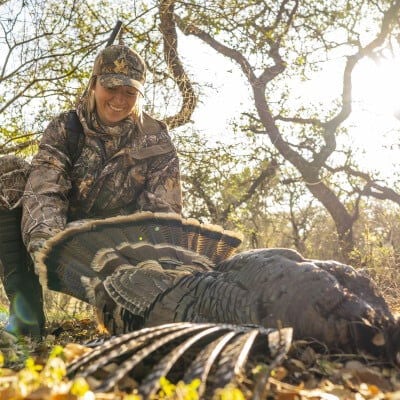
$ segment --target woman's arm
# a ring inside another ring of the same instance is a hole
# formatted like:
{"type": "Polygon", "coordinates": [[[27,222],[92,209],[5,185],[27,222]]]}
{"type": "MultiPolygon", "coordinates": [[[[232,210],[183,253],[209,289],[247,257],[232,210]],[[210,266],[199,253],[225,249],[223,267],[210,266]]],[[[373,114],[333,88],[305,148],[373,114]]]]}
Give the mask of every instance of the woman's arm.
{"type": "Polygon", "coordinates": [[[39,150],[33,160],[30,174],[25,189],[22,202],[23,212],[21,228],[23,240],[29,250],[42,240],[51,237],[65,227],[69,203],[68,196],[71,186],[69,172],[71,164],[67,148],[65,124],[66,113],[51,122],[45,131],[39,146],[39,150]]]}
{"type": "Polygon", "coordinates": [[[156,212],[172,212],[180,214],[182,210],[182,197],[180,172],[178,155],[169,134],[167,124],[155,119],[146,113],[143,113],[143,124],[142,128],[147,137],[147,142],[149,147],[145,148],[147,153],[154,153],[148,158],[147,165],[147,171],[144,188],[137,201],[138,209],[156,212]]]}
{"type": "Polygon", "coordinates": [[[148,173],[146,181],[145,188],[139,197],[138,202],[139,209],[144,210],[152,211],[181,213],[182,209],[182,200],[181,185],[179,165],[179,160],[174,147],[171,152],[152,158],[148,166],[148,173]]]}

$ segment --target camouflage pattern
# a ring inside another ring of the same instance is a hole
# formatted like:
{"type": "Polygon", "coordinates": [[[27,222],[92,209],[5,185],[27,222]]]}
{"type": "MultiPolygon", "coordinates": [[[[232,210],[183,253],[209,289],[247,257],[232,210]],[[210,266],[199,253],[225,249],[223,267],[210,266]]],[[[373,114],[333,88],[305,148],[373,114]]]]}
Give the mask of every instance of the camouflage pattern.
{"type": "Polygon", "coordinates": [[[22,159],[12,155],[0,157],[0,277],[10,303],[9,307],[10,317],[5,329],[14,334],[22,334],[40,337],[43,331],[45,319],[43,309],[43,299],[38,277],[35,273],[32,261],[22,241],[20,228],[21,218],[21,201],[30,168],[29,163],[22,159]]]}
{"type": "Polygon", "coordinates": [[[13,155],[7,155],[0,158],[0,210],[9,210],[19,205],[25,186],[28,174],[29,174],[29,163],[22,159],[13,155]]]}
{"type": "Polygon", "coordinates": [[[143,85],[145,81],[146,71],[145,64],[142,58],[134,51],[128,47],[120,45],[113,45],[106,48],[99,53],[95,60],[93,71],[93,76],[98,76],[101,84],[106,87],[125,86],[131,86],[137,89],[142,95],[144,94],[143,85]]]}
{"type": "Polygon", "coordinates": [[[181,194],[179,164],[175,149],[164,124],[144,114],[143,129],[139,129],[133,121],[126,119],[116,126],[110,127],[101,126],[96,120],[87,122],[78,110],[78,115],[84,129],[85,141],[80,155],[73,166],[67,149],[66,128],[67,113],[62,114],[51,122],[45,131],[40,144],[38,153],[33,160],[23,199],[22,236],[27,248],[36,241],[43,238],[47,239],[65,228],[67,221],[79,219],[105,217],[132,213],[141,210],[172,212],[181,213],[181,194]]]}

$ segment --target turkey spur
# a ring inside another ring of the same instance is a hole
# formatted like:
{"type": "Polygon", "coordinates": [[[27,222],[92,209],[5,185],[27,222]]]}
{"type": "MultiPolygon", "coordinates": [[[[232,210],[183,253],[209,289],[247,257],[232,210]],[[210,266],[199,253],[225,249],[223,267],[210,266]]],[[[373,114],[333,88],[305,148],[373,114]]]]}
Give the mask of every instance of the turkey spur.
{"type": "Polygon", "coordinates": [[[176,214],[143,212],[131,215],[98,220],[76,222],[47,242],[38,261],[39,274],[42,282],[50,289],[66,293],[95,306],[99,317],[110,333],[117,334],[151,326],[180,321],[240,324],[254,324],[269,328],[292,327],[294,339],[310,339],[324,344],[332,350],[355,352],[363,351],[399,363],[400,326],[393,316],[388,306],[371,280],[351,267],[337,262],[306,259],[294,250],[279,248],[250,250],[233,255],[242,240],[238,234],[223,230],[220,226],[202,224],[193,219],[185,219],[176,214]]]}

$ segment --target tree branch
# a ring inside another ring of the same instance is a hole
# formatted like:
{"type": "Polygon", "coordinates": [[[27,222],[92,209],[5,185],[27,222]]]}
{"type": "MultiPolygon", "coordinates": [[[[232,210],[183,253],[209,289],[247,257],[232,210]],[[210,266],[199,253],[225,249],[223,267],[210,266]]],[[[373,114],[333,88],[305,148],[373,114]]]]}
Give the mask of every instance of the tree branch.
{"type": "Polygon", "coordinates": [[[246,202],[252,197],[259,186],[264,183],[268,179],[275,177],[278,169],[278,164],[276,160],[272,159],[269,163],[267,167],[261,171],[258,177],[256,177],[248,189],[241,197],[241,198],[229,204],[223,211],[221,215],[221,221],[226,221],[229,215],[232,210],[236,209],[246,202]]]}
{"type": "Polygon", "coordinates": [[[182,105],[180,110],[176,115],[166,118],[165,121],[171,129],[183,125],[189,121],[197,104],[197,96],[196,96],[190,80],[185,71],[178,55],[177,45],[178,41],[174,18],[174,10],[175,0],[164,0],[160,2],[160,29],[163,35],[164,51],[164,57],[167,64],[179,89],[182,96],[182,105]]]}
{"type": "Polygon", "coordinates": [[[251,66],[245,57],[238,51],[228,47],[218,41],[212,37],[207,33],[196,26],[190,23],[188,24],[183,21],[179,16],[175,14],[175,19],[178,26],[185,35],[192,35],[197,37],[206,43],[211,47],[221,54],[227,57],[236,62],[240,65],[243,72],[250,82],[255,83],[258,81],[253,71],[251,66]]]}
{"type": "Polygon", "coordinates": [[[348,57],[345,67],[343,77],[342,104],[340,111],[330,120],[323,123],[325,129],[324,138],[326,144],[314,158],[313,165],[319,167],[325,164],[327,160],[336,148],[336,129],[350,116],[352,109],[352,74],[355,67],[362,58],[372,55],[375,49],[382,45],[387,37],[391,30],[391,26],[398,16],[400,5],[400,0],[396,0],[386,12],[383,18],[380,30],[375,39],[364,47],[359,49],[356,53],[348,57]]]}

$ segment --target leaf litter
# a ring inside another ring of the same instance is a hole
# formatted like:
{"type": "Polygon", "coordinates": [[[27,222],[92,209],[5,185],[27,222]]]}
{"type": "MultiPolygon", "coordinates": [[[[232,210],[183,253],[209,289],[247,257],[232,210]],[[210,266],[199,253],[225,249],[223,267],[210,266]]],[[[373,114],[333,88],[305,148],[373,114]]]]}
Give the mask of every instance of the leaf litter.
{"type": "MultiPolygon", "coordinates": [[[[321,346],[316,350],[314,345],[306,341],[294,341],[286,359],[272,370],[262,363],[252,366],[251,370],[244,379],[233,387],[222,388],[216,391],[212,400],[272,399],[283,400],[334,400],[338,399],[361,400],[400,400],[400,369],[383,363],[364,354],[331,354],[321,346]]],[[[26,339],[19,341],[2,330],[0,334],[0,400],[12,399],[17,400],[106,400],[110,399],[123,400],[141,400],[135,389],[135,381],[128,382],[124,391],[116,389],[111,393],[95,393],[90,390],[90,382],[82,378],[68,379],[66,375],[66,367],[68,363],[93,350],[83,343],[108,338],[104,333],[99,332],[95,322],[90,319],[78,319],[55,324],[49,328],[50,334],[40,343],[26,339]]],[[[164,378],[160,391],[155,399],[177,399],[187,400],[196,399],[196,381],[189,384],[178,383],[174,384],[164,378]]],[[[112,365],[107,373],[113,373],[112,365]]]]}

